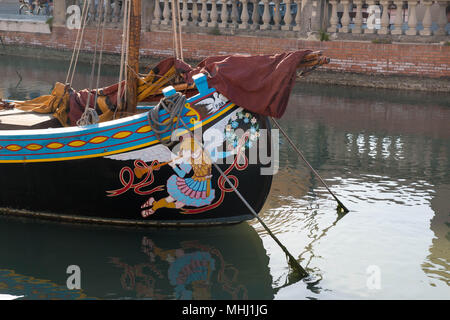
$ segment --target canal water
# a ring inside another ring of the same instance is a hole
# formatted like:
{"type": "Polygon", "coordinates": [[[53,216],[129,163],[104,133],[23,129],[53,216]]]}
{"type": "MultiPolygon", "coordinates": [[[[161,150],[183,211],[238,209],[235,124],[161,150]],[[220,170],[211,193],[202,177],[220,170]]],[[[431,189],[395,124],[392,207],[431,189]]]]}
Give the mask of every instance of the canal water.
{"type": "MultiPolygon", "coordinates": [[[[271,192],[261,214],[269,227],[312,275],[305,281],[300,281],[290,272],[283,253],[256,220],[231,226],[190,229],[129,229],[44,222],[0,216],[0,298],[41,299],[53,298],[82,299],[394,299],[450,299],[450,96],[441,94],[315,85],[298,83],[293,91],[287,112],[280,122],[330,187],[351,211],[345,216],[337,215],[335,201],[284,140],[280,140],[280,171],[275,175],[271,192]],[[81,273],[80,289],[71,289],[66,285],[77,284],[71,274],[81,273]]],[[[0,98],[26,99],[49,93],[55,81],[64,81],[67,70],[66,62],[0,56],[0,98]]],[[[88,87],[90,66],[81,64],[73,84],[78,89],[88,87]]],[[[117,81],[117,68],[105,66],[101,86],[117,81]]]]}

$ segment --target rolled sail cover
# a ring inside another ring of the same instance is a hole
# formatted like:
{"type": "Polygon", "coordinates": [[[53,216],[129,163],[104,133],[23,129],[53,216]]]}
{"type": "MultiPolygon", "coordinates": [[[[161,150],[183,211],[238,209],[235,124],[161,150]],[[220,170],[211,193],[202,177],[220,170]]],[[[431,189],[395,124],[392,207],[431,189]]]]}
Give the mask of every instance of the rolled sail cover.
{"type": "Polygon", "coordinates": [[[187,65],[181,66],[179,61],[177,61],[177,69],[185,73],[185,80],[189,83],[193,83],[192,76],[199,73],[205,73],[208,77],[208,85],[216,89],[234,103],[250,111],[267,116],[279,118],[284,114],[289,98],[290,94],[295,83],[297,66],[300,64],[304,56],[313,51],[310,50],[300,50],[298,51],[288,52],[272,55],[235,55],[217,56],[209,57],[200,62],[194,69],[187,65]]]}

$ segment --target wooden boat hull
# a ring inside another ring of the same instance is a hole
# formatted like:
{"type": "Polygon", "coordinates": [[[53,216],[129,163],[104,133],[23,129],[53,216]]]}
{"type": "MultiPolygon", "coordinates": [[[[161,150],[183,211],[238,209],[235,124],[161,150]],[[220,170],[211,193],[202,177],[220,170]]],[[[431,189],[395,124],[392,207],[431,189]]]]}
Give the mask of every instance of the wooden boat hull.
{"type": "MultiPolygon", "coordinates": [[[[261,168],[272,164],[262,165],[258,155],[252,162],[250,154],[257,154],[260,149],[270,153],[271,145],[269,120],[265,117],[247,112],[222,97],[212,88],[207,88],[188,100],[182,115],[190,130],[196,132],[201,129],[204,146],[209,145],[210,152],[223,155],[196,165],[193,159],[195,152],[173,166],[169,164],[160,166],[170,153],[172,158],[183,155],[182,151],[174,151],[177,146],[169,148],[162,145],[149,126],[146,112],[130,117],[85,127],[39,130],[0,130],[0,205],[2,212],[67,220],[129,224],[200,224],[233,223],[253,218],[253,216],[212,165],[212,161],[216,162],[255,210],[259,213],[270,190],[272,175],[261,175],[261,168]],[[263,133],[268,138],[263,140],[259,138],[263,133]]],[[[189,139],[188,131],[182,128],[176,136],[189,139]]],[[[168,140],[171,133],[167,133],[161,139],[168,140]]],[[[161,111],[161,119],[169,116],[161,111]]]]}

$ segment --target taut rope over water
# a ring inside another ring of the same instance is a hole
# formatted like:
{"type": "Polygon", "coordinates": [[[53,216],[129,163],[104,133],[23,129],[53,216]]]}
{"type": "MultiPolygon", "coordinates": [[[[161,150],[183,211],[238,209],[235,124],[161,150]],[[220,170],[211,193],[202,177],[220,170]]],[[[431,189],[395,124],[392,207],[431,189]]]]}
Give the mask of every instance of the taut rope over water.
{"type": "Polygon", "coordinates": [[[318,173],[314,169],[309,163],[306,159],[303,154],[297,147],[287,134],[273,117],[271,117],[272,120],[277,127],[282,133],[283,135],[288,141],[297,153],[303,160],[312,171],[319,179],[325,187],[338,203],[337,211],[340,213],[348,213],[349,211],[344,205],[335,195],[329,188],[327,185],[318,173]]]}

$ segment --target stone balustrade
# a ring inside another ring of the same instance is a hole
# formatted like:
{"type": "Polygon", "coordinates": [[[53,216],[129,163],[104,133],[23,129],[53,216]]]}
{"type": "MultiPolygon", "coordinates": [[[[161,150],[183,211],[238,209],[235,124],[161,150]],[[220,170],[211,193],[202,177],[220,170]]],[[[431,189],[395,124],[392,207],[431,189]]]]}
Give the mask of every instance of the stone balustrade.
{"type": "MultiPolygon", "coordinates": [[[[198,27],[203,28],[207,31],[212,29],[227,30],[266,30],[300,31],[302,0],[276,0],[272,1],[266,0],[191,0],[178,0],[181,25],[185,27],[198,27]]],[[[172,27],[172,0],[142,0],[143,13],[143,29],[148,30],[158,30],[172,27]]],[[[91,0],[89,6],[88,23],[92,24],[104,18],[109,26],[120,28],[123,17],[121,1],[115,0],[91,0]],[[101,5],[105,6],[101,17],[99,17],[101,5]]],[[[72,5],[78,5],[81,9],[85,0],[66,0],[66,8],[72,5]]],[[[56,2],[65,0],[55,0],[56,2]]]]}
{"type": "Polygon", "coordinates": [[[327,31],[333,33],[345,34],[349,33],[354,34],[370,34],[402,36],[402,35],[422,37],[437,36],[448,36],[450,29],[450,14],[447,8],[450,4],[450,0],[444,1],[420,0],[407,1],[397,0],[390,1],[388,0],[329,0],[329,22],[327,31]]]}
{"type": "MultiPolygon", "coordinates": [[[[353,37],[360,39],[366,35],[413,36],[425,38],[432,36],[442,36],[447,40],[450,28],[450,14],[449,10],[450,0],[443,1],[421,0],[407,1],[393,0],[234,0],[178,0],[179,9],[177,11],[184,32],[194,32],[218,34],[251,34],[257,32],[256,34],[277,37],[296,37],[314,32],[324,31],[340,36],[345,34],[347,39],[353,37]]],[[[172,0],[142,0],[142,27],[145,31],[172,30],[172,0]]],[[[122,9],[122,0],[89,0],[88,23],[93,24],[104,19],[109,28],[121,28],[123,16],[122,9]]],[[[85,0],[55,0],[55,13],[65,17],[55,17],[55,21],[66,21],[66,8],[71,5],[79,5],[81,9],[85,0]]]]}

